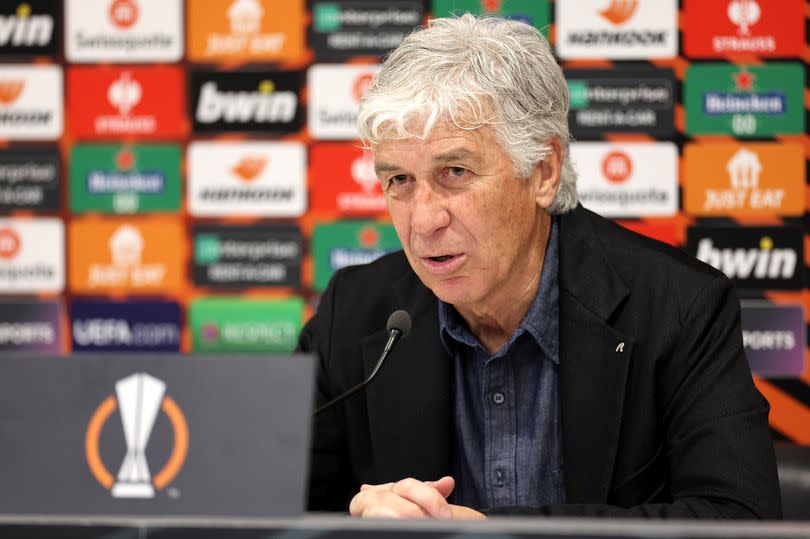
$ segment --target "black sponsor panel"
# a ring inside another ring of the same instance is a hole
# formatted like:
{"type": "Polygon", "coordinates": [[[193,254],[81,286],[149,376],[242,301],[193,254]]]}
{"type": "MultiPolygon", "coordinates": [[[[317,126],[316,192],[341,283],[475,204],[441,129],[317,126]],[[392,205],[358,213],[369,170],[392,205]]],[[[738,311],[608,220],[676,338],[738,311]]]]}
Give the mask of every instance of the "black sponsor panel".
{"type": "Polygon", "coordinates": [[[198,225],[193,228],[193,246],[192,277],[195,284],[201,286],[237,288],[274,286],[299,287],[301,279],[301,263],[303,251],[301,230],[293,225],[219,226],[215,225],[198,225]]]}
{"type": "Polygon", "coordinates": [[[303,110],[300,99],[303,77],[302,72],[243,72],[193,71],[190,75],[190,115],[192,119],[194,133],[215,133],[231,131],[289,133],[298,131],[302,127],[303,110]]]}
{"type": "Polygon", "coordinates": [[[47,353],[57,353],[61,351],[62,332],[61,327],[61,303],[49,301],[5,301],[0,303],[0,352],[19,351],[47,353]]]}
{"type": "Polygon", "coordinates": [[[0,57],[13,56],[57,56],[62,24],[61,17],[61,2],[53,0],[6,0],[0,3],[0,57]]]}
{"type": "Polygon", "coordinates": [[[0,151],[0,213],[7,213],[14,210],[34,210],[55,211],[59,210],[60,202],[60,158],[58,149],[48,150],[14,150],[0,151]]]}
{"type": "Polygon", "coordinates": [[[318,60],[344,60],[352,57],[369,55],[380,56],[396,48],[408,34],[421,25],[424,14],[424,3],[420,1],[398,1],[383,3],[356,1],[326,1],[314,0],[312,4],[312,23],[309,34],[309,42],[318,60]]]}
{"type": "Polygon", "coordinates": [[[687,248],[690,254],[722,271],[741,289],[758,290],[764,289],[785,290],[797,290],[803,287],[804,255],[802,230],[798,228],[764,227],[692,227],[687,232],[687,248]]]}
{"type": "Polygon", "coordinates": [[[650,68],[619,68],[608,70],[576,69],[566,70],[565,75],[568,82],[571,105],[569,115],[570,129],[575,138],[601,138],[605,132],[626,133],[643,133],[662,138],[668,138],[674,135],[675,78],[671,70],[650,68]]]}

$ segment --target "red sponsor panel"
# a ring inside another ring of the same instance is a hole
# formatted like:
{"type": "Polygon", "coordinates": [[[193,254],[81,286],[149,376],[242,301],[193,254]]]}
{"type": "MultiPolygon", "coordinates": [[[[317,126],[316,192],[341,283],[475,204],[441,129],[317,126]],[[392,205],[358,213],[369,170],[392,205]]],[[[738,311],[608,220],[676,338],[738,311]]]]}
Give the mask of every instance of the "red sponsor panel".
{"type": "Polygon", "coordinates": [[[684,50],[687,56],[698,58],[714,58],[732,55],[753,55],[765,57],[799,56],[803,50],[805,41],[804,0],[685,0],[684,10],[687,23],[684,28],[684,50]]]}
{"type": "Polygon", "coordinates": [[[374,170],[371,153],[360,148],[354,143],[327,143],[314,145],[310,150],[311,168],[311,207],[313,211],[334,212],[349,216],[375,216],[387,213],[384,196],[374,170]]]}
{"type": "Polygon", "coordinates": [[[181,68],[170,66],[140,67],[98,67],[82,66],[70,68],[68,72],[68,120],[70,129],[77,137],[87,139],[119,139],[123,137],[136,137],[140,139],[168,139],[184,137],[189,126],[185,114],[185,75],[181,68]]]}

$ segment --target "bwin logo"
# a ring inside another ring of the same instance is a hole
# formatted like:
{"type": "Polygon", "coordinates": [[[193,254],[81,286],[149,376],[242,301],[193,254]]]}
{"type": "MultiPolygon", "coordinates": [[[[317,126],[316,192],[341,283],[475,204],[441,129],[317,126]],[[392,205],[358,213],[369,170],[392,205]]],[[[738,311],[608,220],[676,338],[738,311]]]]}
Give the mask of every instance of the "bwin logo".
{"type": "Polygon", "coordinates": [[[742,248],[727,248],[723,249],[715,248],[710,238],[704,238],[699,241],[696,255],[698,259],[711,265],[724,273],[730,278],[746,279],[751,277],[759,279],[791,279],[794,275],[797,263],[797,253],[792,249],[774,249],[773,241],[770,237],[766,236],[760,240],[759,248],[746,249],[742,248]]]}
{"type": "Polygon", "coordinates": [[[275,86],[272,81],[266,80],[260,83],[256,91],[252,92],[235,92],[219,91],[216,82],[211,81],[201,84],[200,96],[196,112],[196,119],[202,123],[214,123],[220,121],[232,123],[266,122],[270,123],[289,122],[293,120],[297,112],[298,100],[296,93],[289,91],[275,91],[275,86]]]}
{"type": "Polygon", "coordinates": [[[53,32],[54,20],[50,15],[31,15],[31,7],[25,3],[18,5],[15,15],[0,15],[0,46],[43,46],[48,44],[51,40],[53,32]]]}

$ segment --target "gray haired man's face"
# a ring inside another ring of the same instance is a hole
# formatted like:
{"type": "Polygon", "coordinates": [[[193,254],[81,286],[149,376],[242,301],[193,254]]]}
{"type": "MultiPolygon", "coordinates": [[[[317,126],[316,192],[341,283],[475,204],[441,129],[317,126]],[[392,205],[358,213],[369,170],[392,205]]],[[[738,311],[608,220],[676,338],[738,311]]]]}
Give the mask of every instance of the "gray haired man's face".
{"type": "Polygon", "coordinates": [[[425,139],[385,140],[374,147],[375,168],[384,190],[390,214],[410,264],[423,282],[441,299],[456,306],[461,311],[488,311],[535,288],[538,268],[543,258],[550,219],[544,210],[553,200],[557,177],[548,178],[549,172],[559,174],[545,166],[538,166],[529,178],[517,178],[509,156],[496,140],[490,127],[468,130],[438,124],[425,139]]]}

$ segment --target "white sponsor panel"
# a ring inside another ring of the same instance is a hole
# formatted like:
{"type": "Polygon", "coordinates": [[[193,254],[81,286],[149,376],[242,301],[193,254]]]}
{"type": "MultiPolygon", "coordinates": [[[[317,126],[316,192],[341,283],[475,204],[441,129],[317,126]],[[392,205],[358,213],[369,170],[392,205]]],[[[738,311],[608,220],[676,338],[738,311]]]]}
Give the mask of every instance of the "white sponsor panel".
{"type": "Polygon", "coordinates": [[[356,126],[359,104],[373,78],[380,70],[380,65],[313,65],[308,72],[308,88],[309,92],[308,111],[308,125],[311,136],[315,139],[347,140],[359,138],[356,126]]]}
{"type": "Polygon", "coordinates": [[[15,140],[54,140],[61,136],[63,129],[63,73],[60,67],[50,66],[1,65],[0,70],[0,138],[15,140]]]}
{"type": "Polygon", "coordinates": [[[557,37],[556,47],[558,55],[563,59],[589,58],[628,59],[671,58],[677,55],[678,37],[677,23],[678,11],[677,0],[557,0],[555,5],[557,37]]]}
{"type": "Polygon", "coordinates": [[[252,142],[236,143],[192,142],[188,149],[188,200],[190,213],[195,216],[235,216],[298,217],[306,211],[306,150],[303,144],[295,142],[252,142]]]}
{"type": "Polygon", "coordinates": [[[62,221],[56,218],[16,219],[0,219],[0,293],[10,294],[29,293],[58,293],[63,291],[65,278],[64,259],[64,227],[62,221]]]}
{"type": "Polygon", "coordinates": [[[181,0],[65,0],[65,55],[70,62],[92,62],[109,61],[121,63],[155,62],[162,61],[175,62],[183,57],[183,4],[181,0]]]}
{"type": "Polygon", "coordinates": [[[672,216],[678,212],[678,158],[677,147],[672,142],[637,143],[577,142],[571,145],[571,156],[578,174],[577,183],[581,203],[586,207],[606,217],[672,216]]]}

